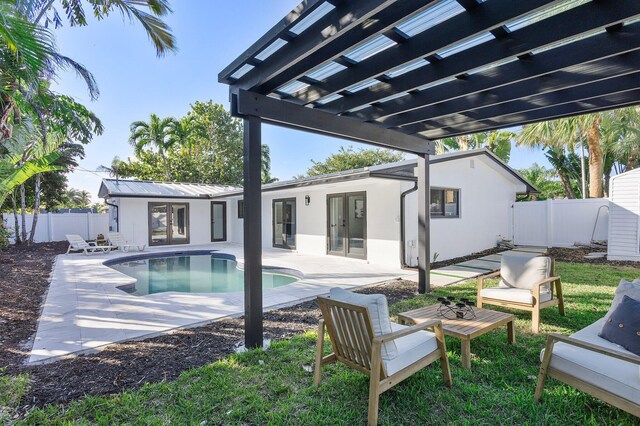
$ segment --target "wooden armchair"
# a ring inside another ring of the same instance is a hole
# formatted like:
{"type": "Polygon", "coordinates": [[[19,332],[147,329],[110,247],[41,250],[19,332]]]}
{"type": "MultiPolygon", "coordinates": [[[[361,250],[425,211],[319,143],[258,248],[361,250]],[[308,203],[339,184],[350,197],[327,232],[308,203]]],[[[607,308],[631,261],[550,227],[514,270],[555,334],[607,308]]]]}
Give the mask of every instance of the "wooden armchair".
{"type": "MultiPolygon", "coordinates": [[[[376,336],[369,309],[365,306],[348,303],[325,297],[317,298],[323,317],[319,323],[314,382],[317,386],[321,381],[321,367],[329,363],[339,361],[370,376],[368,419],[369,426],[377,424],[379,395],[433,362],[440,358],[443,378],[446,386],[451,387],[452,382],[441,321],[432,321],[409,327],[392,323],[386,318],[394,331],[390,333],[376,336]],[[325,328],[328,332],[334,352],[323,357],[324,338],[325,328]],[[397,352],[395,358],[389,351],[388,345],[393,345],[397,352]],[[433,332],[424,331],[431,328],[433,332]]],[[[353,295],[363,297],[372,295],[353,295]]]]}
{"type": "Polygon", "coordinates": [[[560,315],[564,315],[564,303],[560,277],[555,275],[555,263],[553,259],[548,257],[534,257],[509,254],[504,253],[502,257],[502,262],[500,271],[480,277],[478,281],[477,303],[478,307],[489,304],[530,311],[532,312],[532,331],[538,334],[540,323],[540,310],[544,308],[557,305],[560,315]],[[499,287],[485,288],[484,279],[501,277],[499,287]]]}
{"type": "Polygon", "coordinates": [[[598,333],[602,326],[602,319],[569,337],[557,334],[549,334],[544,351],[534,398],[536,402],[540,402],[547,377],[552,377],[618,408],[628,412],[640,418],[640,357],[625,350],[621,350],[613,344],[599,337],[598,333]]]}

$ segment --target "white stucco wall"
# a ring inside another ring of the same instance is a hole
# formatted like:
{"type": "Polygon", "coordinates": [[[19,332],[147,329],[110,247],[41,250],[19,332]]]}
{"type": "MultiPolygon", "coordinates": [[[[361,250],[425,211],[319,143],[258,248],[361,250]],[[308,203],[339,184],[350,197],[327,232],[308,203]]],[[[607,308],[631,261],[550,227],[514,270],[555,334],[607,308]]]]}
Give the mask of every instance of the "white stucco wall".
{"type": "MultiPolygon", "coordinates": [[[[432,218],[430,223],[431,227],[431,260],[437,254],[437,260],[444,260],[465,255],[495,246],[498,236],[511,236],[512,222],[511,204],[515,201],[516,192],[524,190],[524,186],[515,184],[509,179],[505,179],[504,170],[484,155],[432,164],[430,168],[430,176],[431,186],[460,190],[460,218],[432,218]]],[[[406,257],[408,264],[417,265],[417,191],[407,196],[406,223],[406,257]]]]}
{"type": "MultiPolygon", "coordinates": [[[[518,191],[524,191],[524,185],[513,180],[504,169],[484,155],[432,164],[430,176],[432,187],[460,189],[460,218],[432,218],[431,223],[431,260],[436,254],[439,261],[494,247],[499,236],[510,237],[512,228],[512,205],[518,191]]],[[[264,192],[262,199],[262,242],[264,247],[272,247],[272,204],[274,199],[295,198],[297,210],[296,252],[324,256],[327,252],[327,194],[366,191],[367,215],[367,261],[371,263],[400,266],[400,196],[402,192],[413,187],[414,182],[376,178],[366,178],[357,180],[264,192]],[[311,201],[309,206],[304,205],[307,194],[311,201]]],[[[210,200],[151,199],[145,198],[121,198],[119,210],[120,231],[135,242],[148,244],[148,202],[185,202],[189,203],[190,244],[211,243],[210,200]]],[[[417,264],[417,192],[412,192],[406,198],[406,261],[411,265],[417,264]]],[[[215,199],[227,202],[227,241],[243,244],[243,219],[238,219],[237,202],[242,196],[215,199]]]]}

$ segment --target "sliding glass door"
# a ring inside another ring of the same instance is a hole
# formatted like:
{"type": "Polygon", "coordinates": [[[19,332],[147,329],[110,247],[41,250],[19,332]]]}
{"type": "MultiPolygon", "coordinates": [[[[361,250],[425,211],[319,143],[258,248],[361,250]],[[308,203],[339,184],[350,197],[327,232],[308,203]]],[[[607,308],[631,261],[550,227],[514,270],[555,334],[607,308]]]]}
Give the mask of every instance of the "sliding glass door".
{"type": "Polygon", "coordinates": [[[351,193],[333,194],[327,195],[327,250],[328,254],[359,258],[366,258],[366,192],[351,193]]]}
{"type": "Polygon", "coordinates": [[[149,210],[149,245],[189,244],[189,203],[149,203],[148,212],[149,210]]]}
{"type": "Polygon", "coordinates": [[[273,201],[273,246],[278,248],[295,249],[296,245],[296,201],[294,197],[290,199],[281,199],[273,201]]]}

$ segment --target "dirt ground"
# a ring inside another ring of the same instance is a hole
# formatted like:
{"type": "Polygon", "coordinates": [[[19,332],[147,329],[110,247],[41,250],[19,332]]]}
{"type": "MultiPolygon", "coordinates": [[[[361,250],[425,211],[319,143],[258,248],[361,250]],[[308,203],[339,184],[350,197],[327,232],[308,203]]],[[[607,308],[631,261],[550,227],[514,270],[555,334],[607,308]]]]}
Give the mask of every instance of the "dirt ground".
{"type": "MultiPolygon", "coordinates": [[[[29,353],[30,339],[36,331],[37,322],[55,255],[66,251],[66,243],[47,243],[12,248],[0,253],[0,368],[6,367],[6,373],[29,372],[32,381],[30,391],[24,400],[22,410],[50,403],[65,403],[86,395],[107,394],[141,386],[146,382],[155,382],[174,379],[184,370],[201,366],[232,353],[234,345],[243,339],[243,318],[228,319],[154,338],[111,345],[99,353],[81,356],[44,365],[28,367],[23,365],[29,353]]],[[[315,300],[264,314],[265,336],[272,339],[283,339],[316,327],[320,315],[315,300]]],[[[384,293],[391,303],[417,294],[416,283],[398,280],[359,290],[364,293],[384,293]]],[[[559,260],[577,262],[587,262],[581,256],[592,250],[551,249],[551,254],[559,260]]],[[[491,249],[470,256],[432,264],[435,268],[501,251],[491,249]]],[[[604,260],[595,260],[590,263],[611,263],[604,260]]]]}

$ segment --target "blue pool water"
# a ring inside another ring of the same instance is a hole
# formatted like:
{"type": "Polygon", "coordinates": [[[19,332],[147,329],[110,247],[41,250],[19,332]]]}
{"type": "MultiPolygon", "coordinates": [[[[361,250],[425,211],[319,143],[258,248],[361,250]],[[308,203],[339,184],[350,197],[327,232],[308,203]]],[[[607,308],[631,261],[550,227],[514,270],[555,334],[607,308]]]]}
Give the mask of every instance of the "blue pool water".
{"type": "MultiPolygon", "coordinates": [[[[242,270],[238,269],[236,261],[216,255],[208,254],[188,254],[159,257],[126,259],[107,263],[110,267],[136,279],[135,288],[122,289],[136,295],[145,295],[163,292],[207,293],[244,291],[244,274],[242,270]]],[[[263,288],[274,288],[290,284],[298,280],[296,277],[276,272],[262,271],[263,288]]]]}

